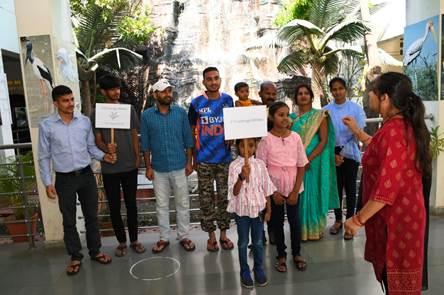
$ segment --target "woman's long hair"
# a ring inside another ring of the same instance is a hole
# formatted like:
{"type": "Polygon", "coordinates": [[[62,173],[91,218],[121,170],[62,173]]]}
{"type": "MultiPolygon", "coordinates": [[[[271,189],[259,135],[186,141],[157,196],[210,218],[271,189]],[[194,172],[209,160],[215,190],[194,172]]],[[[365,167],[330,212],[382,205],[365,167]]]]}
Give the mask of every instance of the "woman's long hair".
{"type": "Polygon", "coordinates": [[[416,156],[415,154],[416,165],[424,177],[431,177],[431,165],[430,140],[430,134],[425,123],[425,107],[420,97],[413,92],[411,80],[404,74],[393,72],[389,72],[383,74],[374,81],[373,86],[373,91],[380,98],[383,94],[387,94],[393,106],[400,110],[407,125],[413,128],[416,145],[416,156]]]}

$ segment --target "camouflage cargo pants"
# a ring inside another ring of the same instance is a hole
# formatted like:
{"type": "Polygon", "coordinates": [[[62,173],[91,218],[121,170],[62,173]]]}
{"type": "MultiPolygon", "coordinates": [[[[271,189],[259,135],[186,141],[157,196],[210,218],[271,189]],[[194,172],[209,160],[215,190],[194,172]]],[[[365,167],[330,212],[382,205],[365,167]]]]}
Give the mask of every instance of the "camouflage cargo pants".
{"type": "Polygon", "coordinates": [[[227,197],[228,191],[228,172],[229,164],[215,164],[199,163],[197,168],[200,206],[201,214],[201,226],[203,231],[208,232],[216,231],[215,220],[220,230],[225,230],[229,228],[231,219],[231,214],[226,211],[228,203],[227,197]],[[214,194],[214,181],[216,181],[217,195],[214,194]]]}

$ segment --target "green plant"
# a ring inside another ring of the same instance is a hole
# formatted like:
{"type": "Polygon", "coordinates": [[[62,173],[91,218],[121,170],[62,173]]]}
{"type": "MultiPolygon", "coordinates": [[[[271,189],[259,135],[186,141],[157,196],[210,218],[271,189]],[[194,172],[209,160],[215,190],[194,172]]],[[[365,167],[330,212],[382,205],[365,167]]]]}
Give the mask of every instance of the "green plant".
{"type": "MultiPolygon", "coordinates": [[[[24,219],[24,205],[22,193],[28,194],[31,191],[36,190],[35,173],[33,162],[33,156],[31,151],[30,151],[24,155],[19,155],[14,157],[8,158],[5,164],[0,167],[0,192],[9,193],[7,197],[9,206],[13,208],[15,219],[19,220],[24,219]],[[23,180],[20,176],[20,162],[22,163],[23,175],[23,180]]],[[[29,211],[31,217],[35,210],[33,212],[29,211]]],[[[32,199],[27,202],[32,204],[32,199]]]]}
{"type": "MultiPolygon", "coordinates": [[[[349,0],[314,0],[309,3],[302,1],[291,2],[286,6],[287,14],[276,21],[280,24],[285,24],[279,30],[277,36],[289,53],[279,62],[278,71],[289,74],[305,73],[308,65],[312,71],[312,85],[315,93],[323,93],[327,98],[327,87],[326,83],[328,75],[337,75],[341,57],[347,57],[360,59],[364,57],[362,53],[350,47],[353,42],[362,38],[369,29],[356,15],[353,11],[358,2],[354,0],[351,6],[349,0]],[[301,8],[301,13],[296,8],[301,8]]],[[[325,104],[326,100],[320,103],[325,104]]]]}
{"type": "Polygon", "coordinates": [[[437,159],[440,153],[444,151],[444,132],[440,133],[439,130],[439,126],[432,128],[430,133],[431,137],[430,146],[432,157],[432,159],[437,159]]]}

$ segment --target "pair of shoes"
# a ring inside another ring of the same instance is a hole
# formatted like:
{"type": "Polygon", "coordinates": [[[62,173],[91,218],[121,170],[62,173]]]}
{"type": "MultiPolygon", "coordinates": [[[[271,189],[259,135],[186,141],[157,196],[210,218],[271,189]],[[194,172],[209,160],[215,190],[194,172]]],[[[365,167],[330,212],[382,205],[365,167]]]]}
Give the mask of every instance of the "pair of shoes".
{"type": "Polygon", "coordinates": [[[254,287],[254,283],[251,276],[250,271],[246,271],[248,272],[241,273],[240,277],[241,283],[242,286],[246,288],[251,289],[254,287]]]}
{"type": "Polygon", "coordinates": [[[263,270],[256,271],[255,269],[254,274],[254,279],[256,283],[259,287],[264,287],[268,284],[268,280],[263,270]]]}

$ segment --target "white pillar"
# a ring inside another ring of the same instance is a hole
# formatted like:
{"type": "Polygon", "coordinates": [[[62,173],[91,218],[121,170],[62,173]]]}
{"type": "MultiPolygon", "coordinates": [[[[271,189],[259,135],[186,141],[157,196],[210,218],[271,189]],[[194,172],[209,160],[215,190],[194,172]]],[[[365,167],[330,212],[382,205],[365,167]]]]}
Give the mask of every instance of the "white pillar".
{"type": "Polygon", "coordinates": [[[15,0],[18,34],[20,38],[20,46],[22,71],[29,123],[35,163],[39,195],[46,241],[58,241],[63,239],[62,221],[57,202],[47,198],[45,188],[41,180],[38,169],[38,124],[42,117],[49,115],[54,111],[50,94],[51,88],[47,87],[48,94],[44,95],[40,82],[33,73],[30,63],[25,61],[26,53],[26,44],[25,37],[32,43],[34,56],[39,58],[50,70],[55,85],[63,84],[69,86],[73,91],[76,101],[76,106],[80,106],[80,93],[78,81],[74,42],[72,31],[68,0],[35,0],[31,2],[27,0],[15,0]],[[57,56],[61,48],[67,52],[66,57],[75,74],[74,79],[67,76],[57,56]]]}

